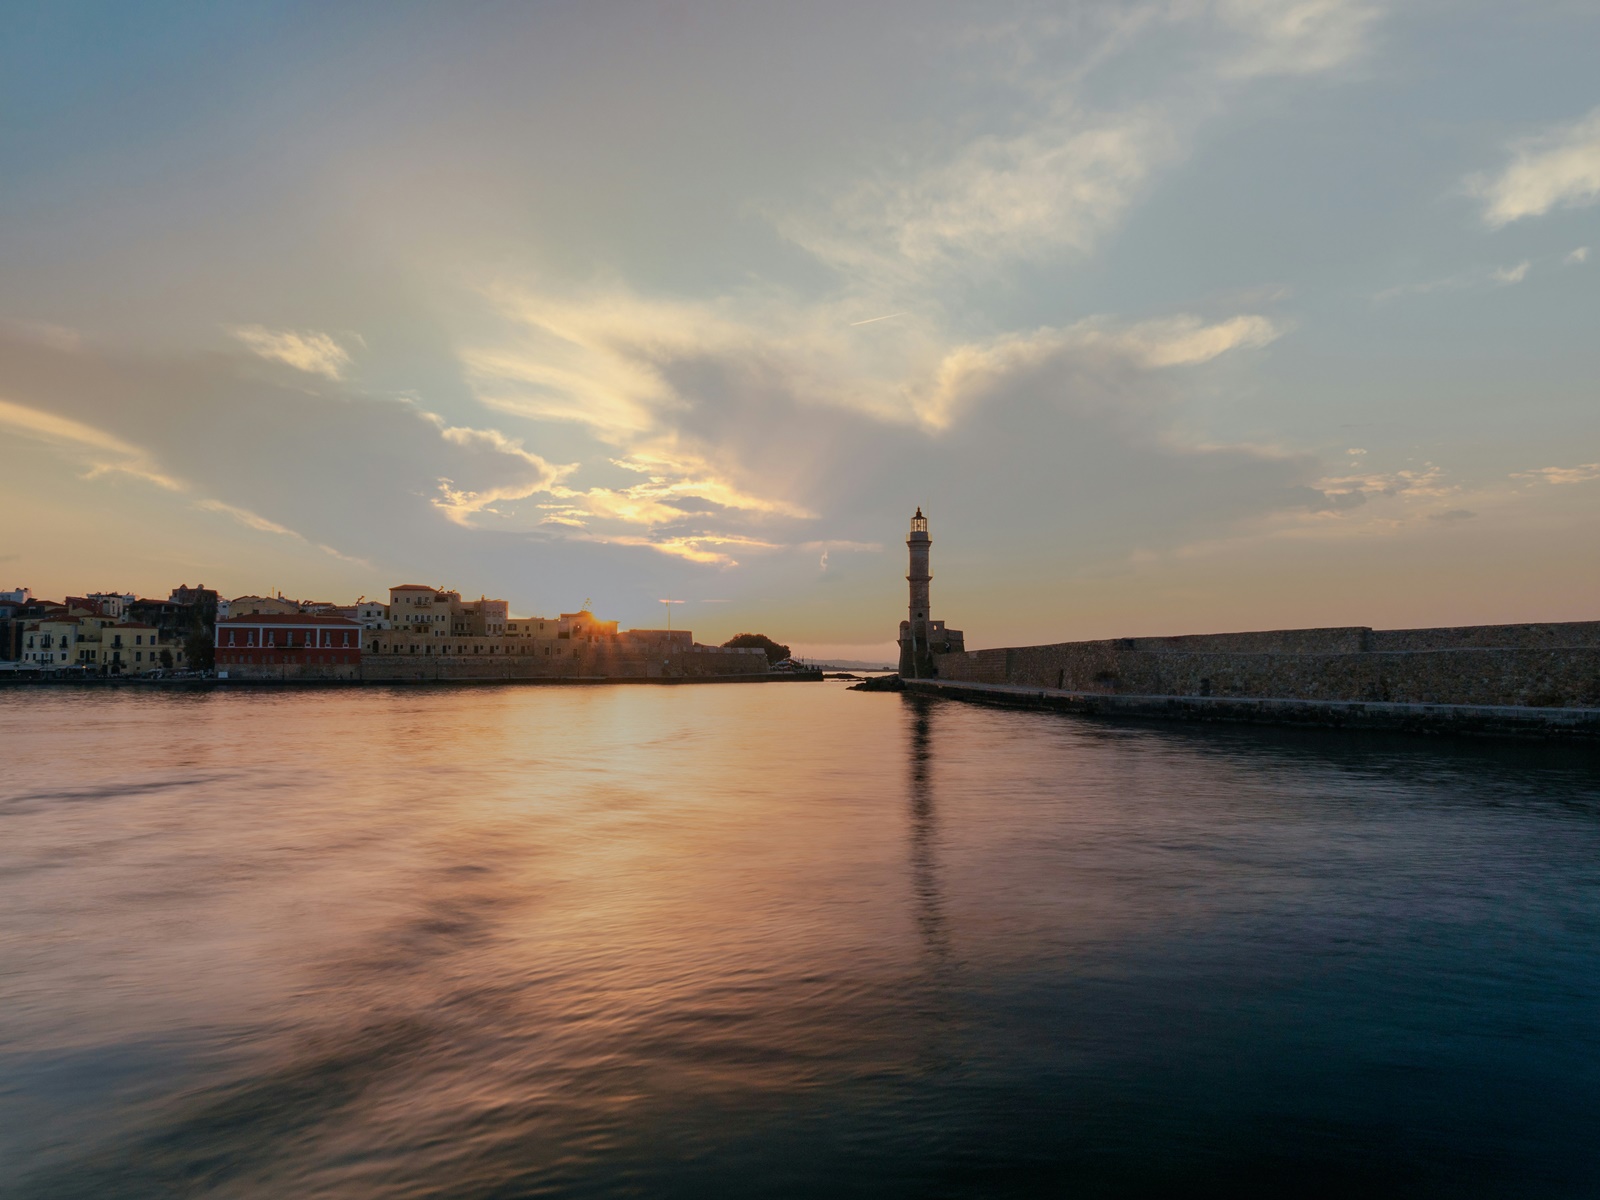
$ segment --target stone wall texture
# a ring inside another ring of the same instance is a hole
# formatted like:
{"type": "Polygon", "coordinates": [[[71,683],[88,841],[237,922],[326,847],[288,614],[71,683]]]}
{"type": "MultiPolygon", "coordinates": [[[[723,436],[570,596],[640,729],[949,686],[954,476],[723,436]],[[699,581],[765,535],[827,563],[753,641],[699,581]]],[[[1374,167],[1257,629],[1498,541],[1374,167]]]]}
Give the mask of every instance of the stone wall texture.
{"type": "Polygon", "coordinates": [[[1092,694],[1192,697],[1200,696],[1473,705],[1600,706],[1600,622],[1389,630],[1355,627],[1111,640],[996,649],[935,656],[938,680],[1000,684],[1092,694]]]}
{"type": "Polygon", "coordinates": [[[325,681],[352,681],[360,678],[361,668],[357,663],[339,664],[228,664],[218,668],[218,678],[230,681],[298,681],[302,682],[325,681]]]}

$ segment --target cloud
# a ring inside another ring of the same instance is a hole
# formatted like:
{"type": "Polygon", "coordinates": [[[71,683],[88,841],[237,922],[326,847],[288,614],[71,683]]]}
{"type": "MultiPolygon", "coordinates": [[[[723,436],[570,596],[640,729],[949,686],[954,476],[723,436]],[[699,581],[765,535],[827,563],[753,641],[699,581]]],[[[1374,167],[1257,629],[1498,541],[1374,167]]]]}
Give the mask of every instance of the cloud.
{"type": "Polygon", "coordinates": [[[478,490],[456,487],[453,478],[441,477],[437,482],[437,494],[432,500],[432,504],[458,525],[470,527],[474,516],[485,512],[500,515],[494,505],[551,492],[578,468],[577,463],[557,466],[526,450],[521,440],[509,437],[497,429],[481,429],[443,425],[443,419],[427,413],[426,418],[440,425],[440,439],[465,451],[470,460],[491,459],[503,466],[506,458],[527,465],[520,478],[478,490]]]}
{"type": "Polygon", "coordinates": [[[1223,66],[1223,73],[1236,76],[1295,75],[1322,73],[1345,66],[1368,51],[1373,30],[1383,13],[1379,5],[1349,0],[1224,0],[1216,9],[1219,18],[1248,35],[1247,46],[1223,66]]]}
{"type": "Polygon", "coordinates": [[[331,380],[340,381],[352,361],[350,355],[327,334],[315,332],[302,333],[288,330],[272,331],[257,324],[232,328],[232,334],[260,357],[281,362],[304,372],[322,375],[331,380]]]}
{"type": "MultiPolygon", "coordinates": [[[[453,424],[408,400],[363,395],[335,384],[317,395],[249,369],[237,354],[177,359],[84,347],[68,352],[36,341],[0,339],[4,384],[16,396],[0,402],[0,424],[6,431],[56,446],[95,477],[116,473],[137,477],[185,497],[189,507],[229,518],[243,528],[299,542],[308,549],[362,565],[372,559],[410,560],[429,544],[438,552],[478,514],[514,505],[560,484],[574,468],[553,464],[501,430],[453,424]]],[[[535,528],[539,512],[526,514],[527,528],[535,528]]]]}
{"type": "Polygon", "coordinates": [[[737,549],[773,550],[782,549],[778,544],[747,537],[712,535],[653,538],[624,535],[577,535],[583,540],[615,545],[641,547],[698,564],[731,567],[739,566],[739,562],[722,548],[727,547],[737,549]]]}
{"type": "MultiPolygon", "coordinates": [[[[927,322],[907,326],[894,340],[861,350],[834,314],[838,302],[802,306],[779,295],[747,296],[727,305],[656,301],[616,292],[572,301],[514,293],[505,310],[540,332],[560,327],[571,358],[558,374],[526,351],[467,350],[464,357],[481,398],[492,407],[529,418],[582,420],[598,435],[625,445],[679,433],[704,401],[695,391],[705,385],[707,368],[739,375],[747,392],[779,385],[805,404],[847,408],[883,421],[946,428],[963,397],[981,389],[981,378],[1040,365],[1065,353],[1114,356],[1147,370],[1202,364],[1234,349],[1261,347],[1281,336],[1282,328],[1267,317],[1245,314],[1210,323],[1189,314],[1126,325],[1098,317],[1067,327],[1001,335],[940,349],[949,336],[927,322]],[[538,398],[511,399],[506,390],[507,376],[487,374],[516,361],[515,378],[541,378],[538,398]]],[[[802,506],[774,498],[755,498],[745,489],[699,481],[700,495],[727,506],[805,516],[802,506]]]]}
{"type": "Polygon", "coordinates": [[[1088,251],[1116,224],[1157,165],[1175,157],[1178,143],[1173,128],[1154,112],[1095,113],[1063,99],[1039,122],[1015,134],[984,134],[952,150],[946,159],[909,176],[873,178],[837,199],[823,220],[793,216],[779,221],[781,231],[822,260],[846,271],[870,266],[889,276],[1014,260],[1040,249],[1088,251]]]}
{"type": "Polygon", "coordinates": [[[293,530],[259,515],[247,509],[215,499],[204,499],[196,502],[196,508],[229,516],[240,524],[257,531],[292,537],[302,540],[307,540],[293,530]]]}
{"type": "Polygon", "coordinates": [[[884,548],[882,542],[863,542],[836,540],[802,542],[796,549],[810,552],[821,551],[825,553],[834,550],[864,553],[881,553],[884,548]]]}
{"type": "Polygon", "coordinates": [[[785,238],[837,272],[843,286],[873,301],[857,320],[906,309],[931,290],[963,289],[1042,257],[1083,257],[1093,252],[1115,231],[1161,171],[1183,161],[1204,123],[1227,110],[1251,81],[1271,76],[1320,74],[1344,67],[1364,54],[1384,6],[1347,0],[1206,0],[1089,8],[1002,22],[967,33],[964,44],[1009,49],[1010,60],[982,80],[974,101],[957,119],[899,131],[898,144],[883,147],[859,177],[809,204],[768,205],[765,215],[785,238]],[[1164,48],[1175,40],[1187,47],[1182,58],[1163,63],[1164,48]],[[1142,53],[1162,64],[1152,79],[1142,53]],[[1130,93],[1126,80],[1143,78],[1146,85],[1130,93]]]}
{"type": "MultiPolygon", "coordinates": [[[[1430,281],[1395,286],[1376,293],[1373,298],[1374,303],[1383,303],[1406,295],[1421,295],[1443,291],[1462,291],[1488,286],[1500,287],[1518,284],[1526,280],[1534,268],[1536,260],[1529,259],[1508,267],[1486,268],[1480,267],[1430,281]]],[[[1570,254],[1562,260],[1567,263],[1583,259],[1573,260],[1570,254]]],[[[1549,262],[1548,256],[1536,261],[1549,262]]]]}
{"type": "MultiPolygon", "coordinates": [[[[560,423],[615,448],[610,465],[646,477],[635,483],[607,480],[593,461],[539,499],[540,527],[549,535],[722,554],[713,537],[802,545],[819,539],[783,522],[841,519],[828,485],[845,444],[853,455],[915,437],[955,435],[981,410],[1029,394],[1061,409],[1125,402],[1106,420],[1141,438],[1167,417],[1138,411],[1163,389],[1144,384],[1147,375],[1205,365],[1232,351],[1259,348],[1282,336],[1288,324],[1248,312],[1209,321],[1186,313],[1138,323],[1102,317],[1063,326],[994,328],[991,305],[974,302],[973,291],[1022,265],[1092,253],[1116,230],[1159,171],[1182,159],[1200,124],[1224,110],[1253,79],[1334,71],[1365,54],[1383,8],[1349,0],[1212,0],[1036,16],[963,33],[959,53],[1011,57],[960,80],[985,98],[950,122],[893,128],[886,144],[864,144],[856,167],[756,211],[809,260],[806,285],[748,282],[709,295],[679,296],[613,282],[577,289],[502,277],[482,290],[501,328],[478,323],[456,348],[474,397],[496,413],[543,424],[560,423]],[[1174,43],[1186,50],[1143,86],[1107,88],[1142,45],[1163,56],[1174,43]]],[[[440,502],[459,510],[479,500],[446,480],[440,502]]],[[[1253,466],[1279,459],[1240,452],[1253,466]]]]}
{"type": "Polygon", "coordinates": [[[1467,181],[1468,188],[1484,201],[1483,220],[1494,229],[1524,218],[1541,216],[1558,207],[1585,207],[1600,200],[1600,107],[1579,120],[1553,128],[1514,144],[1510,162],[1494,177],[1474,176],[1467,181]]]}
{"type": "MultiPolygon", "coordinates": [[[[756,289],[710,302],[647,298],[617,287],[565,297],[502,286],[485,291],[507,324],[500,344],[467,345],[462,355],[475,391],[491,409],[541,421],[558,417],[617,447],[608,464],[633,480],[594,480],[595,463],[552,487],[539,501],[539,529],[552,538],[650,548],[692,562],[728,567],[749,551],[808,546],[819,555],[876,544],[842,507],[849,462],[870,462],[888,478],[914,466],[929,437],[967,439],[996,406],[1047,406],[1068,423],[1088,418],[1118,427],[1119,440],[1151,438],[1169,416],[1149,381],[1271,343],[1285,326],[1255,313],[1208,321],[1188,313],[1133,323],[1102,316],[1063,327],[960,341],[931,313],[859,329],[845,321],[856,300],[838,296],[806,301],[775,289],[756,289]],[[518,392],[500,372],[510,362],[518,380],[539,379],[538,393],[518,392]],[[554,339],[559,372],[525,336],[554,339]],[[793,525],[826,520],[831,538],[793,525]]],[[[1186,454],[1209,464],[1232,459],[1246,468],[1239,485],[1278,469],[1302,471],[1300,462],[1226,448],[1210,451],[1173,445],[1156,453],[1165,471],[1186,454]]],[[[464,508],[459,485],[446,483],[442,503],[464,508]]],[[[1272,503],[1305,503],[1287,491],[1274,491],[1272,503]]],[[[1025,443],[1039,440],[1032,430],[1016,434],[1025,443]]]]}
{"type": "Polygon", "coordinates": [[[368,560],[343,553],[333,546],[314,542],[294,530],[273,521],[245,508],[214,499],[200,499],[192,505],[196,509],[228,516],[240,524],[255,531],[283,536],[312,547],[329,556],[371,570],[373,566],[368,560]]]}
{"type": "Polygon", "coordinates": [[[0,424],[14,434],[50,444],[86,458],[88,469],[86,478],[93,479],[109,474],[126,474],[168,491],[178,492],[186,490],[187,485],[156,467],[146,451],[107,431],[68,417],[0,400],[0,424]]]}
{"type": "MultiPolygon", "coordinates": [[[[172,493],[192,493],[193,485],[155,466],[150,452],[135,446],[116,435],[77,420],[0,400],[0,425],[18,435],[33,438],[91,458],[85,478],[91,480],[113,474],[129,475],[172,493]]],[[[195,509],[226,515],[251,530],[289,537],[310,545],[310,540],[297,532],[248,509],[215,498],[202,497],[191,502],[195,509]]],[[[327,545],[316,546],[324,552],[351,562],[360,562],[327,545]]],[[[51,343],[52,348],[61,348],[60,343],[51,343]]],[[[67,348],[76,350],[77,342],[67,348]]]]}
{"type": "Polygon", "coordinates": [[[83,345],[83,336],[78,330],[48,322],[36,321],[18,321],[0,320],[0,326],[8,329],[17,336],[42,343],[62,351],[73,351],[83,345]]]}
{"type": "Polygon", "coordinates": [[[1590,250],[1589,246],[1580,246],[1571,251],[1562,259],[1565,265],[1579,265],[1585,263],[1589,256],[1590,250]]]}
{"type": "Polygon", "coordinates": [[[1600,478],[1600,463],[1591,463],[1568,467],[1551,466],[1512,474],[1511,478],[1539,480],[1554,485],[1559,485],[1586,482],[1600,478]]]}
{"type": "Polygon", "coordinates": [[[1390,473],[1374,473],[1325,478],[1314,484],[1314,489],[1324,497],[1325,505],[1312,507],[1327,511],[1335,511],[1361,506],[1371,497],[1380,496],[1394,498],[1437,498],[1452,494],[1457,489],[1443,482],[1443,470],[1430,463],[1419,469],[1406,469],[1390,473]]]}
{"type": "Polygon", "coordinates": [[[1456,522],[1475,518],[1478,513],[1465,509],[1452,509],[1428,515],[1428,519],[1437,522],[1456,522]]]}
{"type": "Polygon", "coordinates": [[[1105,319],[1093,319],[1061,329],[1038,330],[1030,334],[1002,336],[985,343],[958,346],[945,355],[928,380],[907,384],[919,419],[932,429],[946,429],[975,399],[992,390],[997,380],[1020,373],[1063,369],[1067,360],[1114,362],[1136,369],[1153,370],[1202,364],[1234,349],[1266,346],[1280,335],[1279,327],[1265,317],[1244,315],[1209,324],[1194,316],[1184,315],[1120,327],[1105,319]]]}

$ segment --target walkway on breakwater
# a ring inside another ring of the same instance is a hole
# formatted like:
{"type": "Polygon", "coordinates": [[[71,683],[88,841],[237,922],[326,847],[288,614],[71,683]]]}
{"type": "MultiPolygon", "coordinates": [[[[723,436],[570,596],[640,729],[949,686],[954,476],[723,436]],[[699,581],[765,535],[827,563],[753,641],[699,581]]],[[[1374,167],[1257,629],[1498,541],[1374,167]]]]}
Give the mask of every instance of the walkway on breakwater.
{"type": "Polygon", "coordinates": [[[1368,729],[1467,737],[1600,742],[1600,708],[1469,705],[1291,699],[1107,694],[978,682],[908,679],[903,681],[906,692],[1013,707],[1040,708],[1094,717],[1240,723],[1344,729],[1368,729]]]}

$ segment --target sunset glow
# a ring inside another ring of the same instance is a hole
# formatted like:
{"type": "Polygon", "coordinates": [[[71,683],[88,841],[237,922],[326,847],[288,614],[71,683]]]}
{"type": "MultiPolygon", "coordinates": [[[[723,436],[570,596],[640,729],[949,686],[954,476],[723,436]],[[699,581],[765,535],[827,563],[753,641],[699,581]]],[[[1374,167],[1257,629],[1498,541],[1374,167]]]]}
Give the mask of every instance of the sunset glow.
{"type": "Polygon", "coordinates": [[[43,596],[111,586],[145,594],[197,577],[223,591],[352,596],[427,573],[553,612],[589,593],[626,624],[648,623],[658,594],[686,597],[683,618],[714,639],[755,623],[780,628],[800,648],[884,649],[898,582],[892,533],[915,502],[941,521],[941,595],[982,644],[1284,625],[1500,622],[1583,618],[1600,582],[1594,406],[1600,123],[1576,56],[1599,35],[1593,15],[1568,6],[1525,26],[1511,8],[1412,12],[1377,0],[1094,5],[1064,11],[882,5],[758,11],[692,4],[591,23],[578,8],[45,7],[24,15],[1,51],[11,132],[0,147],[0,499],[45,518],[8,524],[0,571],[43,596]]]}

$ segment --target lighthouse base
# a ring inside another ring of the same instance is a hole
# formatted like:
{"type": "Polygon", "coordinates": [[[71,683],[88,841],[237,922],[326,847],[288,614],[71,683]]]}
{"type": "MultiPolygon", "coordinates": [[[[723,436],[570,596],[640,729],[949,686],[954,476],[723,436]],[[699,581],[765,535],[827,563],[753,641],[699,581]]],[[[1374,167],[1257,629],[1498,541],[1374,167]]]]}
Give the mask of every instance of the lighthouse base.
{"type": "Polygon", "coordinates": [[[908,620],[900,622],[899,639],[900,651],[898,673],[901,677],[909,679],[930,679],[938,677],[933,655],[965,651],[963,631],[946,629],[944,621],[926,620],[913,622],[908,620]]]}

